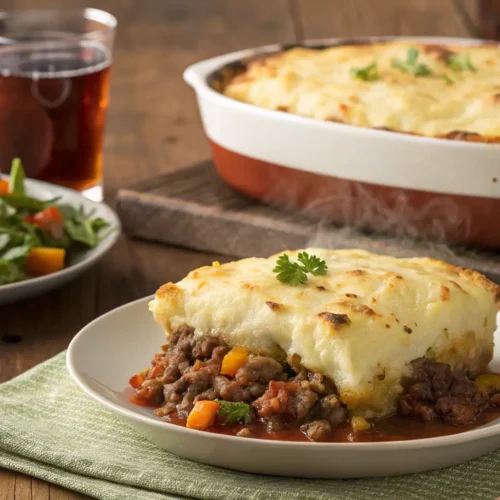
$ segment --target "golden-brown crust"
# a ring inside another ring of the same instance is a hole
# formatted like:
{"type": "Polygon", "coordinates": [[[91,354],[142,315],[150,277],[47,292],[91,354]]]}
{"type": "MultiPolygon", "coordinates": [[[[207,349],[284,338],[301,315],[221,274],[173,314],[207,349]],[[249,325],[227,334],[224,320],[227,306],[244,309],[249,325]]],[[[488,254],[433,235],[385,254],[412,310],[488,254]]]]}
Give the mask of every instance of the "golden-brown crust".
{"type": "Polygon", "coordinates": [[[156,295],[157,298],[162,299],[169,297],[174,297],[181,293],[181,291],[178,287],[178,286],[173,283],[170,282],[163,285],[157,290],[156,295]]]}
{"type": "Polygon", "coordinates": [[[440,292],[440,299],[445,302],[449,301],[450,299],[450,289],[446,286],[441,285],[440,292]]]}
{"type": "MultiPolygon", "coordinates": [[[[459,277],[477,284],[489,291],[494,297],[497,302],[500,301],[500,286],[488,279],[487,277],[480,273],[471,269],[467,269],[438,260],[429,258],[427,260],[436,264],[444,268],[451,273],[455,274],[459,277]]],[[[455,281],[451,282],[461,288],[455,281]]]]}
{"type": "Polygon", "coordinates": [[[339,314],[328,312],[323,312],[318,314],[318,318],[319,317],[327,321],[335,330],[339,330],[341,328],[345,326],[349,326],[351,323],[351,321],[347,314],[339,314]]]}
{"type": "Polygon", "coordinates": [[[272,301],[266,301],[265,304],[274,312],[278,311],[282,306],[283,305],[272,301]]]}
{"type": "MultiPolygon", "coordinates": [[[[479,285],[487,290],[495,297],[500,297],[500,286],[488,279],[487,277],[480,273],[471,269],[467,269],[457,266],[448,263],[440,260],[429,258],[425,258],[429,263],[433,263],[445,269],[449,272],[456,275],[456,276],[479,285]]],[[[451,280],[449,281],[459,288],[462,288],[455,281],[451,280]]]]}
{"type": "Polygon", "coordinates": [[[483,275],[477,272],[470,269],[464,269],[459,267],[455,267],[455,268],[460,276],[480,285],[484,288],[491,292],[494,297],[496,302],[500,302],[500,286],[499,286],[487,278],[483,275]]]}
{"type": "MultiPolygon", "coordinates": [[[[482,274],[478,272],[471,269],[466,269],[446,263],[442,261],[432,259],[428,259],[429,261],[433,261],[453,273],[460,277],[477,284],[481,286],[490,292],[491,292],[494,297],[496,302],[500,302],[500,286],[496,284],[487,278],[482,274]]],[[[460,288],[460,287],[457,283],[453,282],[455,284],[460,288]]]]}
{"type": "Polygon", "coordinates": [[[351,310],[351,311],[362,314],[365,314],[369,316],[375,316],[376,312],[372,309],[366,305],[360,303],[356,303],[351,301],[337,301],[336,304],[351,310]]]}

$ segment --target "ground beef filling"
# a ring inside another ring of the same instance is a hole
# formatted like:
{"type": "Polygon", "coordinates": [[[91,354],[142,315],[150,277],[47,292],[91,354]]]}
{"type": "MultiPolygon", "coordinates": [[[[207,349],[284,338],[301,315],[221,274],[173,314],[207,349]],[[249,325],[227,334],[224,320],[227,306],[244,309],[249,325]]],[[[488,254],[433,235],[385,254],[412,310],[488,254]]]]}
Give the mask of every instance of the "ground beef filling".
{"type": "MultiPolygon", "coordinates": [[[[231,350],[223,340],[212,336],[196,338],[192,328],[185,326],[171,334],[163,348],[163,353],[155,356],[151,369],[146,370],[136,390],[137,399],[159,406],[155,411],[158,416],[165,417],[175,413],[181,418],[187,418],[196,402],[202,400],[222,400],[235,403],[242,402],[249,404],[260,421],[266,425],[269,432],[279,431],[291,426],[298,427],[310,440],[319,441],[327,439],[333,428],[346,420],[347,416],[333,383],[321,374],[310,372],[300,364],[300,357],[294,356],[284,364],[270,357],[251,355],[232,377],[220,375],[223,358],[231,350]]],[[[455,425],[473,425],[487,405],[500,406],[500,391],[490,395],[466,377],[453,374],[449,365],[426,358],[422,358],[413,362],[412,377],[405,382],[405,390],[399,401],[399,413],[425,420],[441,419],[447,423],[455,425]]],[[[250,429],[243,429],[238,435],[251,438],[250,429]]]]}
{"type": "Polygon", "coordinates": [[[231,350],[222,340],[214,337],[195,338],[193,328],[183,327],[170,335],[167,344],[163,347],[164,353],[156,355],[153,364],[140,388],[136,392],[137,397],[161,406],[154,413],[164,418],[175,411],[180,418],[187,418],[197,400],[223,400],[231,402],[244,402],[251,405],[258,418],[265,423],[270,432],[301,424],[304,433],[312,440],[323,440],[334,426],[346,420],[346,414],[336,393],[334,384],[322,375],[304,370],[296,356],[290,363],[280,363],[272,358],[264,356],[251,356],[232,378],[220,374],[223,357],[231,350]]]}
{"type": "Polygon", "coordinates": [[[407,389],[400,399],[399,406],[399,412],[404,415],[412,415],[424,420],[430,420],[441,419],[447,423],[455,425],[471,425],[475,423],[479,415],[486,409],[489,404],[495,404],[496,395],[492,395],[491,402],[487,393],[479,388],[473,381],[466,377],[453,374],[448,364],[437,362],[428,358],[422,358],[413,362],[413,371],[412,378],[406,383],[407,389]]]}

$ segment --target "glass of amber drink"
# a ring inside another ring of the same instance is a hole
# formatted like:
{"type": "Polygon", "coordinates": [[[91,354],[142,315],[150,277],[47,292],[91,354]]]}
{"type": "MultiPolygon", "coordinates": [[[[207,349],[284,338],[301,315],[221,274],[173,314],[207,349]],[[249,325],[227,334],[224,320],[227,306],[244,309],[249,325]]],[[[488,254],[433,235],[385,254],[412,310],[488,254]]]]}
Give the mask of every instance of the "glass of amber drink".
{"type": "Polygon", "coordinates": [[[97,201],[102,201],[102,158],[103,134],[108,103],[112,50],[117,21],[112,15],[98,9],[83,9],[57,10],[46,9],[0,13],[0,172],[7,173],[13,158],[18,157],[22,160],[27,176],[70,187],[97,201]]]}

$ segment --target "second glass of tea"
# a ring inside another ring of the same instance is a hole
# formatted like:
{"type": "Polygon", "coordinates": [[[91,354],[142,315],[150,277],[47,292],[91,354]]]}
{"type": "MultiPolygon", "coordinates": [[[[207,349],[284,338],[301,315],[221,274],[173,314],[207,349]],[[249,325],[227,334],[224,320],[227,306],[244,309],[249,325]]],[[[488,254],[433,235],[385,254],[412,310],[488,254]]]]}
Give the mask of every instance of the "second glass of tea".
{"type": "Polygon", "coordinates": [[[96,201],[102,201],[102,160],[103,134],[108,103],[113,44],[117,21],[111,14],[95,9],[53,10],[52,9],[0,13],[0,172],[8,173],[13,158],[18,157],[22,160],[27,176],[66,186],[80,191],[86,196],[96,201]]]}

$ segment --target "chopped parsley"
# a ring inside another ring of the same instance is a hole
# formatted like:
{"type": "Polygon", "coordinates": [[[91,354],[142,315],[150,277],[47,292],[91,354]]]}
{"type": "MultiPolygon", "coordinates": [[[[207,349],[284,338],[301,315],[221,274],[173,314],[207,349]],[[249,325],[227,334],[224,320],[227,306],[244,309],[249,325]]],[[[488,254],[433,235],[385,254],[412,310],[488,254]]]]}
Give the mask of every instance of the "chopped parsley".
{"type": "Polygon", "coordinates": [[[218,416],[224,419],[224,424],[227,425],[238,423],[250,424],[254,418],[254,412],[249,404],[241,402],[230,402],[223,400],[216,400],[220,407],[217,413],[218,416]]]}
{"type": "Polygon", "coordinates": [[[450,56],[448,60],[448,64],[453,71],[465,71],[476,72],[477,70],[475,66],[471,62],[469,54],[455,54],[450,56]]]}
{"type": "Polygon", "coordinates": [[[443,75],[437,75],[441,78],[449,85],[454,84],[454,81],[449,77],[445,74],[441,74],[443,75]]]}
{"type": "Polygon", "coordinates": [[[279,257],[273,272],[277,274],[277,278],[280,282],[294,286],[307,282],[307,273],[313,274],[314,276],[325,275],[328,269],[326,262],[315,255],[310,255],[306,252],[300,252],[297,258],[299,262],[292,262],[287,254],[284,254],[279,257]]]}
{"type": "Polygon", "coordinates": [[[392,60],[392,67],[399,69],[404,72],[410,73],[416,76],[428,76],[432,74],[431,69],[426,65],[422,63],[417,62],[419,55],[419,50],[415,48],[409,48],[408,53],[406,61],[401,60],[396,58],[392,60]]]}
{"type": "Polygon", "coordinates": [[[374,60],[374,62],[367,66],[363,68],[351,68],[351,75],[355,78],[365,81],[369,82],[370,81],[374,81],[380,79],[378,72],[377,64],[374,60]]]}

